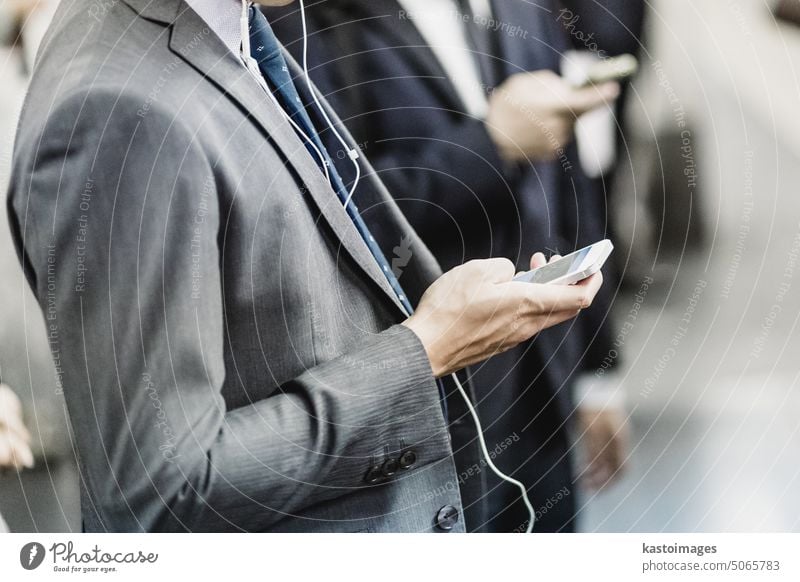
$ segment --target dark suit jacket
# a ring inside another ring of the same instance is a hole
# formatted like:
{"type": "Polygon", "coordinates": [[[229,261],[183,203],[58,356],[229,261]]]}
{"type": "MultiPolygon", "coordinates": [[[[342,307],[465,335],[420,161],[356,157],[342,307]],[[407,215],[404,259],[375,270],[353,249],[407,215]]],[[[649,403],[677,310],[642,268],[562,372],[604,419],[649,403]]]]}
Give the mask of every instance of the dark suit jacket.
{"type": "Polygon", "coordinates": [[[581,50],[591,50],[594,44],[604,55],[613,56],[625,53],[638,54],[642,45],[642,39],[646,10],[646,6],[644,0],[561,0],[563,7],[561,24],[569,27],[570,37],[575,48],[581,50]]]}
{"type": "MultiPolygon", "coordinates": [[[[464,511],[450,435],[470,427],[448,431],[424,346],[401,322],[405,317],[396,296],[307,149],[249,72],[182,0],[127,0],[98,6],[89,0],[64,0],[44,41],[19,126],[9,195],[10,219],[25,271],[45,315],[80,459],[84,526],[90,531],[434,531],[443,505],[464,511]],[[389,470],[407,451],[405,469],[389,470]]],[[[440,273],[439,267],[364,159],[367,175],[357,195],[364,217],[387,254],[403,239],[412,251],[400,279],[413,303],[440,273]]],[[[478,462],[473,448],[457,446],[466,463],[478,462]]],[[[465,530],[462,516],[452,531],[465,530]]]]}
{"type": "MultiPolygon", "coordinates": [[[[514,259],[519,269],[527,269],[530,254],[537,249],[568,251],[603,238],[607,223],[603,195],[581,172],[574,147],[567,148],[564,161],[506,166],[501,160],[481,120],[470,117],[450,80],[419,32],[396,0],[332,0],[311,3],[306,7],[310,29],[309,51],[311,76],[354,134],[415,228],[445,269],[471,258],[502,256],[514,259]]],[[[497,460],[504,469],[514,471],[524,465],[521,474],[529,484],[537,483],[543,469],[526,462],[539,447],[566,447],[566,426],[573,410],[568,387],[573,373],[587,364],[584,356],[606,312],[601,306],[596,320],[573,323],[542,333],[531,342],[475,368],[472,374],[491,446],[516,433],[525,433],[524,442],[497,460]]],[[[542,69],[558,70],[560,52],[567,48],[567,39],[555,21],[554,4],[513,1],[494,2],[495,19],[522,27],[518,35],[501,34],[497,58],[504,78],[514,73],[542,69]]],[[[291,52],[300,57],[302,32],[296,6],[266,11],[275,30],[291,52]]]]}

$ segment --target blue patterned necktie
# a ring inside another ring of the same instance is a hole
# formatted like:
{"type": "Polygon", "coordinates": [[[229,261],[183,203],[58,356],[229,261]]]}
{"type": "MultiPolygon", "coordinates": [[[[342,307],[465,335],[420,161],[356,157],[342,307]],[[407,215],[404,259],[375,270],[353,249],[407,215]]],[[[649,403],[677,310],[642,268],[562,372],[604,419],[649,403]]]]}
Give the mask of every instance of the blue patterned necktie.
{"type": "MultiPolygon", "coordinates": [[[[282,53],[280,45],[263,13],[254,7],[250,7],[250,35],[251,55],[257,63],[262,74],[287,114],[302,130],[308,138],[307,140],[300,136],[312,157],[318,164],[323,173],[327,170],[331,185],[344,205],[349,193],[310,119],[295,86],[282,53]]],[[[413,309],[382,251],[371,234],[368,227],[362,218],[355,203],[351,200],[347,204],[346,211],[403,306],[411,314],[413,309]]]]}

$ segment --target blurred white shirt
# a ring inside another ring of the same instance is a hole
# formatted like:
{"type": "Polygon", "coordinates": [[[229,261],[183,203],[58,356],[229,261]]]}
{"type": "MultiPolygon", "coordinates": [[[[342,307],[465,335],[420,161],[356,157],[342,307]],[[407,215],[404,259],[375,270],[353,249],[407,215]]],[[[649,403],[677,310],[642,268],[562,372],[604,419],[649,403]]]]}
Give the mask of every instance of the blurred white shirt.
{"type": "MultiPolygon", "coordinates": [[[[472,53],[466,36],[465,25],[457,3],[453,0],[399,0],[400,5],[406,12],[406,16],[417,28],[441,64],[464,104],[468,113],[483,120],[488,112],[488,102],[483,88],[477,61],[472,53]]],[[[491,18],[492,14],[489,0],[469,0],[476,19],[481,20],[491,18]]]]}

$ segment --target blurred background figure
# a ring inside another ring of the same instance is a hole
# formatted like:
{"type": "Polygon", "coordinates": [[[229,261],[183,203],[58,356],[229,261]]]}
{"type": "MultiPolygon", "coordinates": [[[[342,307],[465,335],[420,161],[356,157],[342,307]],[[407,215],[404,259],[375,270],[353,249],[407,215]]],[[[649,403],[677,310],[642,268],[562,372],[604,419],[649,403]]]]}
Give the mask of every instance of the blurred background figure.
{"type": "Polygon", "coordinates": [[[11,531],[80,531],[77,470],[67,426],[65,409],[48,342],[46,322],[23,277],[9,232],[5,201],[11,155],[18,116],[37,49],[58,2],[47,0],[6,0],[0,3],[0,189],[4,201],[0,208],[0,298],[0,365],[4,382],[13,387],[25,413],[31,435],[30,448],[36,460],[35,469],[20,472],[0,472],[0,510],[11,531]]]}
{"type": "MultiPolygon", "coordinates": [[[[610,110],[620,90],[616,82],[576,89],[559,75],[561,54],[569,47],[569,38],[554,16],[558,4],[453,0],[334,0],[309,5],[311,76],[351,130],[406,215],[445,269],[475,258],[494,256],[511,258],[520,270],[528,270],[527,252],[538,247],[565,254],[608,236],[604,194],[598,183],[588,178],[580,166],[574,142],[575,120],[591,110],[610,110]]],[[[531,343],[497,356],[470,371],[490,449],[497,451],[495,464],[527,485],[537,515],[536,532],[573,531],[577,480],[571,432],[574,428],[586,445],[586,484],[599,489],[617,475],[626,457],[624,419],[613,384],[592,375],[610,346],[605,321],[615,287],[613,271],[605,270],[607,294],[574,325],[539,334],[531,343]],[[582,388],[576,413],[573,392],[577,380],[582,388]]],[[[513,487],[481,472],[490,483],[488,531],[507,532],[523,529],[524,508],[513,487]]],[[[276,32],[298,60],[302,60],[302,23],[296,6],[267,12],[276,32]]]]}
{"type": "MultiPolygon", "coordinates": [[[[18,398],[10,388],[4,384],[0,384],[0,474],[7,472],[8,470],[19,471],[25,468],[32,468],[34,463],[33,454],[29,445],[31,438],[30,434],[23,421],[21,404],[18,398]]],[[[7,532],[8,527],[0,513],[0,533],[7,532]]]]}
{"type": "Polygon", "coordinates": [[[561,0],[557,18],[570,35],[573,47],[577,50],[584,50],[597,53],[602,57],[606,56],[610,57],[626,54],[638,54],[642,46],[646,8],[644,0],[561,0]]]}
{"type": "MultiPolygon", "coordinates": [[[[800,302],[797,259],[800,252],[800,199],[796,196],[800,175],[800,91],[796,76],[800,55],[800,28],[774,18],[771,2],[743,1],[697,3],[685,0],[647,2],[640,71],[627,96],[619,167],[613,191],[618,243],[629,251],[623,258],[628,289],[617,300],[615,349],[626,352],[619,366],[630,410],[634,444],[625,478],[612,491],[587,497],[579,510],[585,531],[800,531],[800,396],[796,355],[800,347],[797,325],[800,302]]],[[[594,32],[591,21],[582,20],[583,31],[594,32]]]]}

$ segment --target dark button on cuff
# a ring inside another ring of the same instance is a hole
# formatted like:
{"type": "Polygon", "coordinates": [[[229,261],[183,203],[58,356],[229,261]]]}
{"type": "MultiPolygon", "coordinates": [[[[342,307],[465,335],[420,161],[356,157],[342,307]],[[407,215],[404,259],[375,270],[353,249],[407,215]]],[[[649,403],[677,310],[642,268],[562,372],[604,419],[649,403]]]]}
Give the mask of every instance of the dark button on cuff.
{"type": "Polygon", "coordinates": [[[458,510],[453,505],[446,505],[439,510],[435,518],[437,527],[444,531],[451,531],[455,526],[459,518],[458,510]]]}
{"type": "Polygon", "coordinates": [[[366,483],[373,484],[378,483],[383,477],[381,466],[376,464],[370,467],[366,474],[364,479],[366,483]]]}
{"type": "Polygon", "coordinates": [[[397,472],[398,468],[398,463],[397,459],[389,458],[384,462],[382,466],[381,471],[384,476],[389,477],[393,475],[397,472]]]}
{"type": "Polygon", "coordinates": [[[416,453],[412,450],[405,450],[401,455],[399,459],[399,465],[401,469],[410,469],[415,465],[417,461],[417,457],[416,453]]]}

